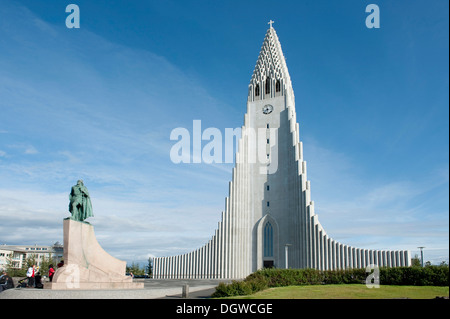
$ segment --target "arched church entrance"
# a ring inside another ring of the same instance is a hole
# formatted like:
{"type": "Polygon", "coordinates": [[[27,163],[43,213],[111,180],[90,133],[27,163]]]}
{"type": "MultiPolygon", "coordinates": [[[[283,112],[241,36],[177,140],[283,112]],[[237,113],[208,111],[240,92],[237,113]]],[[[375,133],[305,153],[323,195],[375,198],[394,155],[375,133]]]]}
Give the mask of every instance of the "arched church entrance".
{"type": "Polygon", "coordinates": [[[270,214],[267,214],[258,221],[257,226],[257,269],[266,268],[277,267],[278,261],[279,251],[278,247],[279,243],[278,236],[279,236],[278,225],[276,221],[270,214]]]}

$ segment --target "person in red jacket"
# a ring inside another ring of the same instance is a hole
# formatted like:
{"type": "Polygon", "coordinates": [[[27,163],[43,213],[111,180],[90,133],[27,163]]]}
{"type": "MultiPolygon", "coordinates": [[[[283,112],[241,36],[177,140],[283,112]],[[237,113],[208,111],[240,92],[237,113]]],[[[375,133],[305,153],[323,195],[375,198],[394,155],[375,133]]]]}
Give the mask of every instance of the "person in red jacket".
{"type": "Polygon", "coordinates": [[[51,283],[52,281],[53,276],[55,272],[55,271],[52,264],[50,265],[49,266],[49,279],[51,283]]]}

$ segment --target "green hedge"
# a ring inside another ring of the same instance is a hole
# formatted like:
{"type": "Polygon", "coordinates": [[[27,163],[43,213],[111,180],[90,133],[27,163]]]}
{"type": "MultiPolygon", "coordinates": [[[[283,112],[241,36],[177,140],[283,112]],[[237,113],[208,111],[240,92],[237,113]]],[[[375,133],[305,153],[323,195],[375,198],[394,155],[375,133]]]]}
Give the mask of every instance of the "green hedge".
{"type": "MultiPolygon", "coordinates": [[[[365,284],[366,279],[369,274],[363,269],[355,269],[328,271],[321,271],[313,269],[286,269],[266,268],[251,274],[242,281],[234,281],[230,284],[220,283],[216,288],[213,297],[220,297],[246,295],[272,287],[278,287],[296,285],[340,284],[352,284],[356,283],[365,284]]],[[[380,268],[380,284],[385,285],[409,285],[422,286],[426,285],[437,286],[449,286],[449,267],[445,265],[443,266],[412,267],[380,268]]]]}
{"type": "Polygon", "coordinates": [[[449,266],[427,266],[425,267],[410,267],[388,268],[384,268],[380,269],[380,283],[390,285],[404,285],[427,286],[449,286],[449,266]]]}

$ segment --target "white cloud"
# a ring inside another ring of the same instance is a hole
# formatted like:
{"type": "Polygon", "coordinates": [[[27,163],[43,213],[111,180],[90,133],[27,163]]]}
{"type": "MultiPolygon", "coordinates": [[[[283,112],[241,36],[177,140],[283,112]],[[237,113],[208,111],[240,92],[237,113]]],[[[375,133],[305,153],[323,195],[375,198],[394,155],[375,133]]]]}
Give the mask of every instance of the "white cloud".
{"type": "MultiPolygon", "coordinates": [[[[116,200],[113,194],[98,194],[94,197],[91,192],[94,216],[88,220],[95,228],[97,239],[106,251],[118,258],[129,258],[130,263],[136,256],[160,255],[158,254],[173,255],[188,252],[205,243],[213,234],[216,223],[215,216],[207,217],[215,207],[206,205],[192,204],[181,207],[174,206],[170,207],[164,204],[146,203],[122,200],[116,200]]],[[[68,209],[68,193],[53,193],[40,190],[22,190],[0,189],[0,232],[2,236],[2,244],[28,244],[32,243],[51,244],[57,241],[62,242],[62,219],[70,216],[68,209]]]]}
{"type": "Polygon", "coordinates": [[[38,153],[37,149],[33,146],[29,146],[25,149],[24,153],[27,154],[36,154],[38,153]]]}
{"type": "Polygon", "coordinates": [[[47,244],[62,240],[62,219],[68,216],[68,193],[72,184],[81,177],[91,192],[95,215],[93,221],[99,241],[110,254],[131,258],[153,254],[175,254],[191,250],[207,241],[213,233],[223,206],[223,197],[215,203],[209,198],[203,202],[199,200],[200,194],[191,188],[193,175],[204,195],[217,184],[217,176],[194,169],[198,173],[192,174],[186,167],[175,166],[170,161],[170,130],[181,125],[192,125],[192,120],[182,109],[220,119],[227,113],[198,83],[164,58],[148,51],[134,49],[113,43],[83,28],[73,37],[68,37],[65,30],[41,20],[25,8],[8,7],[0,13],[1,21],[8,24],[10,28],[0,30],[1,37],[9,48],[0,52],[0,57],[15,52],[22,52],[0,60],[2,71],[0,78],[0,104],[4,117],[0,118],[1,133],[9,133],[1,142],[0,181],[0,226],[1,240],[13,244],[36,242],[47,244]],[[21,65],[22,72],[16,72],[17,65],[21,65]],[[32,62],[27,52],[33,56],[32,62]]]}

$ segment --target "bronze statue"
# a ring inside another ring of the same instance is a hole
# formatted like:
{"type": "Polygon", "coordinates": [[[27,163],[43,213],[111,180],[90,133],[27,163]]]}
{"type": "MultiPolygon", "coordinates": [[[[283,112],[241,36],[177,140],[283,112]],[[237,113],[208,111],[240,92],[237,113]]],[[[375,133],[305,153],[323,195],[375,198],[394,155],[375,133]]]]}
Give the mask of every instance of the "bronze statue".
{"type": "Polygon", "coordinates": [[[88,190],[84,185],[82,180],[78,180],[76,185],[73,186],[69,195],[70,202],[69,205],[69,211],[72,215],[70,219],[83,222],[87,218],[93,216],[92,206],[88,190]]]}

